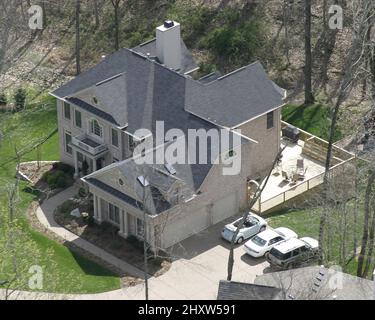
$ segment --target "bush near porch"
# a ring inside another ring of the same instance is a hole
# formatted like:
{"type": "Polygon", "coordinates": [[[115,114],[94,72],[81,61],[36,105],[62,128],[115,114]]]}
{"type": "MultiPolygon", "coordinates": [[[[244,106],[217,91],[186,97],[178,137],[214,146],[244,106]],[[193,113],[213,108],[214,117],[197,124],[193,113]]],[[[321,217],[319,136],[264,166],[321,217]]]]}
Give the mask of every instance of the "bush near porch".
{"type": "MultiPolygon", "coordinates": [[[[126,262],[131,264],[140,269],[144,270],[143,242],[139,240],[134,236],[130,236],[126,239],[118,235],[119,229],[115,226],[108,222],[103,222],[99,225],[93,222],[93,206],[91,196],[77,196],[70,199],[61,205],[55,212],[55,221],[59,224],[75,234],[103,249],[126,262]],[[77,207],[81,212],[88,212],[89,218],[82,217],[78,218],[71,215],[70,212],[77,207]]],[[[160,276],[169,270],[171,263],[169,257],[165,254],[158,253],[158,257],[154,257],[150,251],[149,256],[148,273],[154,276],[160,276]]]]}

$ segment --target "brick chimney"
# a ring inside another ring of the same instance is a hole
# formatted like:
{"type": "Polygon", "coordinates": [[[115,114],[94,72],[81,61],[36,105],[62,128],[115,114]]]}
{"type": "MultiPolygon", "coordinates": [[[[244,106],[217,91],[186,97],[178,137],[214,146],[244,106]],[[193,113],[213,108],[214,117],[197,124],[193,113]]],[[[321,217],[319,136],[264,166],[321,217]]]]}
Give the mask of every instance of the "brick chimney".
{"type": "Polygon", "coordinates": [[[156,44],[157,56],[160,62],[165,65],[165,66],[174,70],[177,70],[181,68],[181,36],[180,25],[177,21],[166,20],[162,26],[157,27],[156,32],[156,44]]]}

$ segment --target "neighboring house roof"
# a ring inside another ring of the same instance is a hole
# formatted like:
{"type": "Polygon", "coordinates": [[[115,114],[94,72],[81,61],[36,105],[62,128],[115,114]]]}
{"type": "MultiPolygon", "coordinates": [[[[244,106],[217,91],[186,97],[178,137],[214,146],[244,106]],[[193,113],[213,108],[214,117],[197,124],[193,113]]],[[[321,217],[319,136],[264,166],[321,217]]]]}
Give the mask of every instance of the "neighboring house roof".
{"type": "Polygon", "coordinates": [[[209,82],[195,81],[191,79],[187,79],[186,94],[186,110],[202,118],[219,125],[232,128],[236,126],[282,106],[285,93],[270,80],[261,64],[258,61],[252,64],[209,82]]]}
{"type": "Polygon", "coordinates": [[[309,300],[369,300],[373,299],[373,291],[374,285],[373,281],[361,278],[335,270],[316,266],[312,266],[284,271],[269,273],[257,276],[254,282],[257,285],[270,286],[282,289],[284,299],[309,300]]]}
{"type": "Polygon", "coordinates": [[[274,287],[252,284],[230,281],[221,280],[219,283],[218,293],[217,296],[217,300],[274,300],[279,299],[282,290],[274,287]]]}
{"type": "MultiPolygon", "coordinates": [[[[182,59],[181,63],[182,67],[179,71],[181,73],[188,73],[198,68],[198,66],[194,60],[191,53],[187,48],[183,40],[181,40],[181,47],[182,59]]],[[[133,51],[140,53],[144,55],[150,54],[150,58],[155,59],[158,61],[157,59],[156,48],[156,38],[155,38],[151,40],[132,48],[133,51]]]]}

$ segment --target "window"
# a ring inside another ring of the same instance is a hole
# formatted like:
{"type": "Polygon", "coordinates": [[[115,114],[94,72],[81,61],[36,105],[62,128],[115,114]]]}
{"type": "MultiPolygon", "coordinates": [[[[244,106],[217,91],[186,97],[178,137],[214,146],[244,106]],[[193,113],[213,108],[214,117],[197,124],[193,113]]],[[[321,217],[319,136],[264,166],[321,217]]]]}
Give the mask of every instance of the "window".
{"type": "Polygon", "coordinates": [[[97,120],[93,119],[92,121],[91,119],[90,125],[90,129],[91,133],[100,137],[102,137],[103,131],[102,133],[102,128],[97,120]]]}
{"type": "Polygon", "coordinates": [[[83,163],[84,159],[85,161],[83,154],[79,152],[77,152],[77,160],[79,163],[83,163]]]}
{"type": "Polygon", "coordinates": [[[138,218],[137,219],[137,236],[142,237],[143,239],[144,235],[144,221],[138,218]]]}
{"type": "Polygon", "coordinates": [[[65,102],[64,103],[64,115],[65,119],[66,119],[70,120],[71,118],[71,111],[70,104],[65,102]]]}
{"type": "Polygon", "coordinates": [[[82,128],[82,119],[81,112],[77,110],[75,110],[75,125],[80,128],[82,128]]]}
{"type": "Polygon", "coordinates": [[[116,147],[120,146],[119,145],[119,141],[118,132],[117,130],[112,128],[112,145],[116,147]]]}
{"type": "Polygon", "coordinates": [[[268,113],[267,114],[267,129],[270,129],[274,127],[274,112],[272,111],[268,113]]]}
{"type": "Polygon", "coordinates": [[[132,136],[128,135],[128,141],[129,149],[132,153],[133,152],[135,148],[135,144],[134,140],[132,136]]]}
{"type": "Polygon", "coordinates": [[[69,132],[65,132],[65,149],[66,153],[71,154],[73,153],[72,150],[71,146],[69,144],[71,143],[72,139],[71,133],[69,132]]]}
{"type": "Polygon", "coordinates": [[[108,217],[110,221],[115,223],[118,224],[120,223],[120,219],[119,208],[116,206],[110,203],[109,204],[109,213],[108,217]]]}

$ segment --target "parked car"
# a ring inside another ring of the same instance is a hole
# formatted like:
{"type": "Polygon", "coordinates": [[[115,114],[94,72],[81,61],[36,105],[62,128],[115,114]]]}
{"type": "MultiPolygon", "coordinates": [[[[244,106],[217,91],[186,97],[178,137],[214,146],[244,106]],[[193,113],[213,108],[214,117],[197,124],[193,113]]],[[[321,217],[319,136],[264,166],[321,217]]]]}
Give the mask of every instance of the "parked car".
{"type": "Polygon", "coordinates": [[[225,226],[221,233],[223,238],[231,243],[234,233],[239,225],[240,229],[234,243],[240,244],[245,240],[265,230],[267,226],[267,222],[264,219],[253,213],[249,212],[248,216],[242,225],[240,227],[241,222],[242,218],[238,219],[232,223],[225,226]]]}
{"type": "Polygon", "coordinates": [[[318,241],[309,237],[305,237],[300,239],[293,238],[282,242],[272,248],[268,254],[266,254],[266,258],[272,267],[283,269],[289,269],[297,267],[302,264],[316,260],[319,256],[319,246],[318,241]]]}
{"type": "Polygon", "coordinates": [[[244,249],[246,253],[254,257],[259,257],[263,256],[268,252],[275,246],[281,242],[292,238],[296,238],[299,236],[295,232],[287,228],[282,227],[274,229],[268,229],[258,234],[244,244],[244,249]]]}

